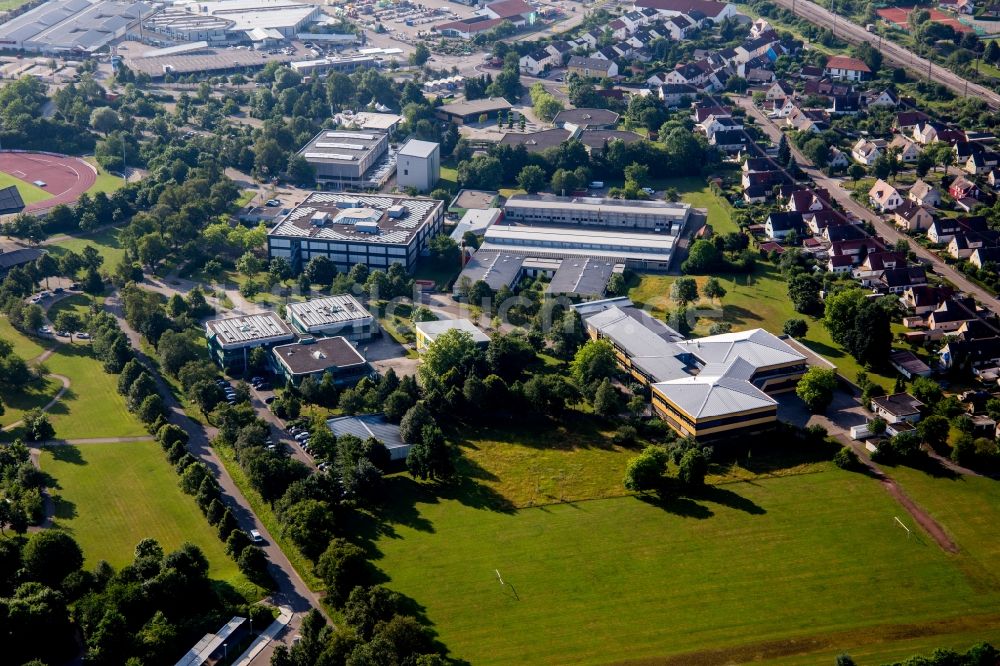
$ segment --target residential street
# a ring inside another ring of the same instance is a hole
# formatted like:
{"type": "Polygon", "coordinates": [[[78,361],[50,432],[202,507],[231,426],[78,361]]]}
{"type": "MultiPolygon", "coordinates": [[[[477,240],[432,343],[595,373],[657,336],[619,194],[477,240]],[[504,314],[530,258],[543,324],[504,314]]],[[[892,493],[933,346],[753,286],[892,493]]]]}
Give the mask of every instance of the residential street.
{"type": "Polygon", "coordinates": [[[925,78],[929,75],[935,81],[940,82],[960,95],[965,96],[970,95],[982,98],[995,108],[1000,106],[1000,95],[980,85],[970,82],[947,69],[934,65],[924,58],[915,54],[889,39],[881,39],[869,32],[863,27],[833,13],[809,0],[775,0],[776,4],[818,26],[831,28],[836,36],[854,44],[867,43],[880,44],[882,53],[886,61],[909,69],[916,77],[925,78]]]}
{"type": "MultiPolygon", "coordinates": [[[[852,216],[872,223],[879,235],[890,244],[894,244],[897,240],[904,239],[909,243],[910,247],[922,262],[928,264],[936,274],[952,283],[957,289],[973,296],[986,308],[1000,315],[1000,302],[987,291],[972,282],[932,252],[915,242],[873,212],[850,197],[849,192],[841,187],[841,179],[829,177],[816,167],[789,141],[789,145],[798,164],[816,183],[818,187],[825,188],[836,201],[852,216]]],[[[735,96],[736,104],[752,115],[758,126],[777,144],[782,134],[778,126],[761,111],[754,106],[751,98],[735,96]]]]}
{"type": "MultiPolygon", "coordinates": [[[[157,377],[158,387],[170,412],[169,421],[183,428],[190,438],[188,445],[189,451],[207,465],[219,482],[227,505],[233,510],[242,529],[258,529],[265,540],[264,549],[271,563],[270,570],[278,589],[271,597],[274,605],[287,605],[297,614],[308,612],[312,607],[323,611],[318,599],[307,587],[282,551],[256,516],[247,500],[234,482],[210,445],[210,441],[218,433],[214,427],[200,425],[187,416],[163,380],[157,377]]],[[[141,350],[141,337],[125,320],[117,292],[105,299],[105,308],[116,317],[122,329],[128,337],[139,358],[148,364],[149,360],[141,350]]]]}

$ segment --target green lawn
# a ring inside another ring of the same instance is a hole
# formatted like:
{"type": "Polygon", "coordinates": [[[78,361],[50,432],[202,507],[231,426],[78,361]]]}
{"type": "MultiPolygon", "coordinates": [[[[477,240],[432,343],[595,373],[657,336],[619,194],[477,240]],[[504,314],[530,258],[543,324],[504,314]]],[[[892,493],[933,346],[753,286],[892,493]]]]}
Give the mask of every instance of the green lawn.
{"type": "MultiPolygon", "coordinates": [[[[774,265],[760,261],[753,275],[717,275],[727,292],[721,301],[723,320],[732,324],[735,331],[756,328],[763,328],[775,334],[781,334],[784,322],[791,318],[805,318],[809,324],[808,332],[802,342],[835,364],[845,376],[854,380],[861,369],[858,363],[835,344],[820,319],[797,313],[787,295],[787,287],[783,277],[774,265]]],[[[646,305],[654,315],[662,318],[667,311],[677,307],[669,297],[670,287],[677,277],[659,274],[644,274],[628,294],[635,304],[646,305]]],[[[712,304],[707,299],[697,306],[707,312],[699,319],[694,332],[698,335],[706,335],[711,325],[719,320],[709,315],[718,309],[718,303],[712,304]]],[[[888,376],[870,372],[869,377],[891,389],[894,379],[888,376]]],[[[709,276],[696,276],[700,289],[709,276]]]]}
{"type": "Polygon", "coordinates": [[[106,227],[95,233],[80,235],[45,246],[48,250],[58,257],[70,250],[80,254],[87,245],[93,246],[104,259],[102,268],[112,272],[125,255],[125,250],[118,239],[118,229],[113,227],[106,227]]]}
{"type": "Polygon", "coordinates": [[[47,315],[50,321],[54,322],[60,312],[67,311],[73,311],[85,322],[91,313],[91,305],[94,301],[91,296],[84,294],[74,294],[56,302],[49,309],[47,315]]]}
{"type": "Polygon", "coordinates": [[[224,546],[199,510],[193,498],[181,492],[176,475],[157,444],[152,442],[47,447],[40,458],[41,469],[54,477],[57,484],[53,492],[56,502],[55,525],[71,533],[83,550],[87,569],[104,559],[117,569],[131,562],[135,546],[142,538],[156,538],[168,553],[188,540],[200,547],[210,562],[210,577],[229,583],[252,598],[259,596],[252,585],[240,574],[236,565],[225,553],[224,546]]]}
{"type": "Polygon", "coordinates": [[[732,208],[728,201],[712,192],[704,179],[699,177],[687,177],[684,178],[660,179],[652,181],[651,186],[658,190],[664,190],[671,187],[675,188],[681,196],[681,200],[695,207],[708,210],[708,223],[712,226],[715,233],[719,234],[738,231],[738,226],[731,220],[731,212],[732,208]]]}
{"type": "Polygon", "coordinates": [[[83,158],[90,164],[96,168],[97,172],[97,177],[95,183],[86,192],[92,195],[98,192],[103,192],[109,195],[122,187],[125,182],[123,178],[110,174],[101,167],[93,157],[83,158]]]}
{"type": "Polygon", "coordinates": [[[20,386],[15,390],[6,390],[2,397],[4,412],[0,419],[0,423],[5,426],[15,423],[21,420],[26,412],[32,409],[44,407],[55,395],[61,386],[59,381],[50,377],[46,377],[20,386]]]}
{"type": "MultiPolygon", "coordinates": [[[[787,656],[828,646],[820,639],[838,633],[838,651],[892,637],[891,625],[928,623],[962,617],[968,634],[989,622],[977,616],[996,612],[1000,591],[968,573],[963,556],[949,557],[927,538],[911,538],[892,526],[893,516],[907,517],[876,480],[823,465],[821,472],[710,488],[705,498],[673,500],[663,505],[628,497],[505,511],[487,510],[480,494],[446,492],[447,499],[432,496],[407,477],[393,477],[385,495],[393,502],[386,513],[396,519],[373,533],[378,566],[389,575],[388,585],[419,603],[454,657],[478,664],[655,662],[679,654],[676,664],[720,663],[750,661],[740,650],[707,659],[703,651],[771,642],[783,647],[787,656]],[[495,569],[509,585],[499,586],[495,569]]],[[[479,479],[504,478],[506,469],[483,465],[479,479]]]]}
{"type": "MultiPolygon", "coordinates": [[[[12,185],[16,186],[25,204],[31,204],[51,198],[52,194],[28,182],[19,179],[5,172],[0,172],[0,189],[8,187],[12,185]]],[[[0,10],[5,9],[4,4],[5,0],[0,0],[0,10]]],[[[17,0],[10,0],[17,3],[14,6],[24,3],[17,0]]]]}
{"type": "Polygon", "coordinates": [[[94,358],[89,345],[77,342],[64,344],[45,363],[50,372],[66,376],[70,379],[71,386],[60,401],[48,412],[57,437],[66,439],[81,438],[141,436],[147,434],[139,420],[127,410],[124,398],[117,393],[117,375],[106,374],[100,362],[94,358]]]}
{"type": "Polygon", "coordinates": [[[13,344],[14,348],[14,353],[26,360],[30,360],[40,355],[45,349],[41,344],[42,340],[26,336],[12,326],[7,318],[4,316],[0,318],[0,338],[13,344]]]}

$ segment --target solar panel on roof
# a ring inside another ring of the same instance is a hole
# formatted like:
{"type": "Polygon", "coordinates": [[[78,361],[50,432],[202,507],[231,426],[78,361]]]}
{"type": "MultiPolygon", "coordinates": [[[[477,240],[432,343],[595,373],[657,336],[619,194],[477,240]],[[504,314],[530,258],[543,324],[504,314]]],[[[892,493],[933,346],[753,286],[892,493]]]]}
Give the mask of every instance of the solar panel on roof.
{"type": "Polygon", "coordinates": [[[355,155],[350,155],[338,153],[308,152],[304,153],[304,158],[323,159],[338,159],[348,161],[352,161],[357,159],[355,155]]]}
{"type": "Polygon", "coordinates": [[[368,133],[337,131],[325,132],[326,138],[340,138],[369,140],[373,139],[376,135],[368,133]]]}

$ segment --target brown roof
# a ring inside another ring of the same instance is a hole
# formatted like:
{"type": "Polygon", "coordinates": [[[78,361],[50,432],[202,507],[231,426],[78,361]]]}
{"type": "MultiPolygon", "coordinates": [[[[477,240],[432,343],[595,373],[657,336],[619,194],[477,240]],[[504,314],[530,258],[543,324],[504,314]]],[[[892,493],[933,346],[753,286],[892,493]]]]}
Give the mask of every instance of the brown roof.
{"type": "Polygon", "coordinates": [[[320,372],[334,368],[352,367],[365,364],[367,360],[343,337],[332,337],[330,338],[321,338],[310,344],[294,343],[275,347],[273,353],[296,375],[320,372]]]}
{"type": "Polygon", "coordinates": [[[827,60],[826,67],[829,69],[841,69],[868,73],[872,73],[870,69],[864,62],[859,59],[845,56],[832,56],[827,60]]]}

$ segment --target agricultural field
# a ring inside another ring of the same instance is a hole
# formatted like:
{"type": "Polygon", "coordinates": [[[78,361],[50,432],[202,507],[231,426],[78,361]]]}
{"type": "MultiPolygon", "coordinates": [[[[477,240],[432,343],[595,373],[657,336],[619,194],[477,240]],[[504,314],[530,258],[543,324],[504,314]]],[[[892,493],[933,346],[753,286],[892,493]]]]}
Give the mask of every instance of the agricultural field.
{"type": "MultiPolygon", "coordinates": [[[[922,645],[947,644],[947,634],[956,634],[957,645],[1000,636],[1000,586],[969,571],[970,555],[949,556],[916,530],[911,538],[892,521],[901,514],[910,529],[917,530],[876,480],[824,464],[812,473],[712,486],[702,496],[664,501],[627,497],[554,504],[520,510],[483,500],[484,483],[496,484],[512,473],[483,459],[471,482],[481,487],[435,497],[407,477],[392,478],[386,496],[396,498],[386,511],[387,523],[371,533],[377,564],[389,578],[387,585],[412,598],[425,612],[454,657],[474,663],[590,663],[607,662],[699,664],[784,657],[791,663],[818,663],[812,653],[879,646],[881,658],[908,656],[915,648],[907,643],[889,649],[884,642],[918,636],[939,637],[922,645]]],[[[567,475],[567,496],[577,490],[575,477],[567,475]]],[[[975,509],[953,508],[967,519],[975,509]]]]}
{"type": "Polygon", "coordinates": [[[56,485],[52,492],[55,502],[54,526],[68,531],[80,545],[86,558],[85,569],[90,569],[103,559],[117,569],[131,562],[135,546],[142,538],[156,538],[168,553],[188,540],[201,548],[210,563],[209,575],[255,597],[255,587],[240,574],[236,565],[225,553],[224,545],[201,514],[193,498],[181,492],[174,472],[156,442],[128,442],[113,444],[62,445],[43,448],[40,460],[41,469],[54,477],[56,485]]]}

